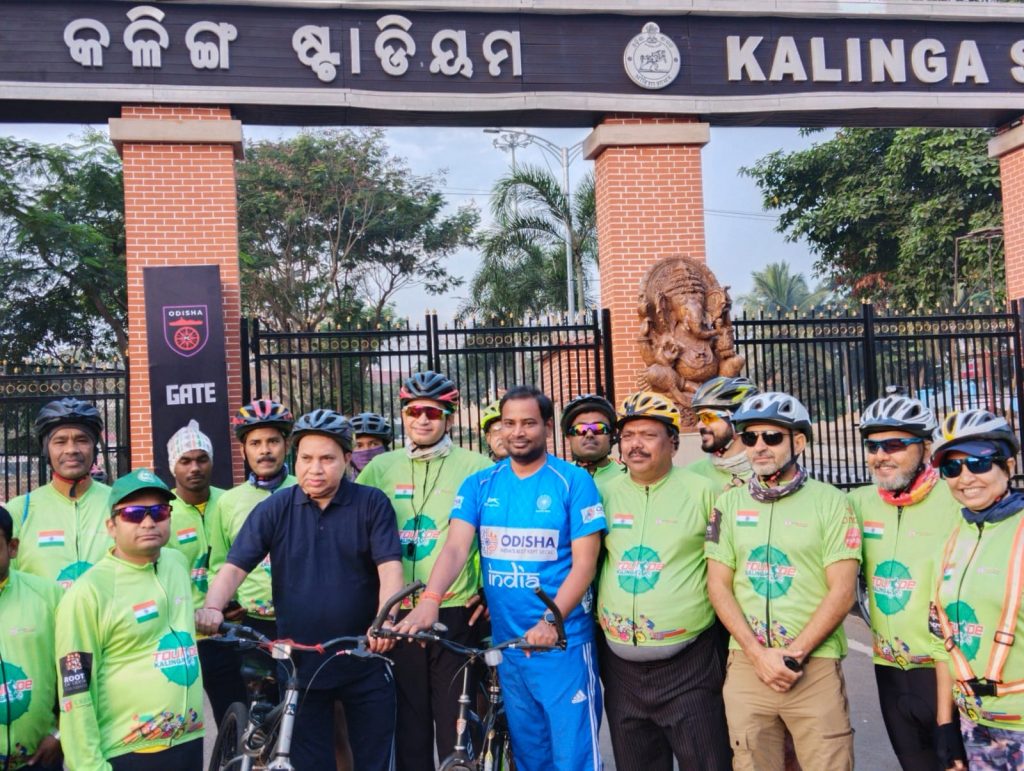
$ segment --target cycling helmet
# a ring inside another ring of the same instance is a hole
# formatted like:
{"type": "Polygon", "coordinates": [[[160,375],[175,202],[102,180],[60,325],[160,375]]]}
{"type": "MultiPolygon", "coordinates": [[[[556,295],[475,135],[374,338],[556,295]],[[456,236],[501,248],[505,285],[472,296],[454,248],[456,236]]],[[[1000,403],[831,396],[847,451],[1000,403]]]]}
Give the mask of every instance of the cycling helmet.
{"type": "Polygon", "coordinates": [[[103,430],[103,422],[99,412],[93,404],[74,397],[69,397],[49,402],[43,406],[34,421],[34,431],[39,442],[43,444],[47,436],[56,428],[66,425],[75,425],[83,427],[93,436],[93,440],[98,442],[103,430]]]}
{"type": "Polygon", "coordinates": [[[352,425],[346,417],[336,411],[328,409],[316,409],[299,417],[295,422],[292,432],[293,442],[297,445],[299,439],[303,436],[311,434],[319,434],[328,436],[336,441],[346,451],[350,452],[353,447],[353,432],[352,425]]]}
{"type": "Polygon", "coordinates": [[[393,428],[384,417],[376,413],[370,412],[362,412],[349,420],[354,436],[365,435],[378,437],[386,444],[390,444],[393,438],[393,428]]]}
{"type": "Polygon", "coordinates": [[[450,406],[452,410],[457,409],[459,402],[459,390],[451,380],[442,374],[427,370],[414,374],[405,380],[399,392],[399,400],[403,406],[409,402],[419,399],[430,399],[450,406]]]}
{"type": "Polygon", "coordinates": [[[287,437],[291,431],[294,422],[294,418],[290,410],[278,402],[271,399],[257,399],[243,406],[231,421],[237,438],[241,441],[249,431],[258,428],[277,428],[287,437]]]}
{"type": "Polygon", "coordinates": [[[733,422],[737,430],[742,432],[748,423],[766,423],[776,425],[800,432],[811,442],[813,436],[809,413],[804,405],[793,396],[780,392],[764,392],[747,399],[733,415],[733,422]]]}
{"type": "Polygon", "coordinates": [[[577,396],[569,401],[563,409],[560,422],[563,435],[567,433],[578,414],[590,411],[596,411],[601,413],[606,417],[610,424],[614,426],[617,418],[615,409],[611,402],[605,398],[595,394],[590,393],[577,396]]]}
{"type": "Polygon", "coordinates": [[[500,400],[497,400],[484,407],[481,412],[480,425],[482,431],[486,433],[492,423],[501,419],[500,400]]]}
{"type": "Polygon", "coordinates": [[[761,392],[747,377],[734,377],[716,376],[706,381],[698,388],[693,397],[691,406],[694,411],[709,409],[726,410],[732,412],[739,408],[744,400],[761,392]]]}
{"type": "Polygon", "coordinates": [[[680,412],[673,402],[660,394],[649,391],[640,391],[630,396],[622,403],[617,418],[617,425],[619,429],[627,422],[632,419],[643,418],[655,419],[666,424],[674,433],[678,433],[681,423],[680,412]]]}
{"type": "Polygon", "coordinates": [[[891,430],[900,430],[930,441],[938,425],[933,411],[919,400],[901,395],[890,395],[879,399],[871,403],[862,414],[859,429],[862,436],[866,437],[873,433],[891,430]]]}
{"type": "Polygon", "coordinates": [[[1020,452],[1020,443],[1006,419],[983,409],[971,409],[960,412],[954,412],[947,416],[933,435],[933,452],[931,462],[934,467],[940,465],[946,453],[975,442],[994,442],[1001,445],[1007,458],[1020,452]]]}

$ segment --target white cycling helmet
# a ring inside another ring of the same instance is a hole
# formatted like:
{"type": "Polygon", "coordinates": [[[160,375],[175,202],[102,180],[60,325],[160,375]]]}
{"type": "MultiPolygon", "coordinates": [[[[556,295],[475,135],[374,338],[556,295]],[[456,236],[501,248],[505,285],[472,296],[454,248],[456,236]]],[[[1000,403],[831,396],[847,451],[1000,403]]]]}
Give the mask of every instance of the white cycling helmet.
{"type": "Polygon", "coordinates": [[[732,420],[737,431],[742,432],[747,424],[756,423],[767,423],[782,426],[803,433],[808,441],[812,441],[812,428],[809,413],[805,406],[793,396],[780,392],[765,392],[746,399],[735,413],[732,420]]]}
{"type": "Polygon", "coordinates": [[[900,395],[891,395],[875,400],[864,410],[859,427],[861,435],[866,437],[873,433],[892,430],[900,430],[929,441],[938,427],[934,412],[919,400],[900,395]]]}
{"type": "Polygon", "coordinates": [[[947,452],[960,449],[974,451],[973,447],[967,448],[975,443],[987,442],[1000,446],[1007,457],[1017,454],[1020,450],[1020,443],[1006,419],[984,409],[972,409],[959,412],[954,412],[947,416],[933,434],[933,452],[931,462],[933,466],[939,466],[947,452]]]}

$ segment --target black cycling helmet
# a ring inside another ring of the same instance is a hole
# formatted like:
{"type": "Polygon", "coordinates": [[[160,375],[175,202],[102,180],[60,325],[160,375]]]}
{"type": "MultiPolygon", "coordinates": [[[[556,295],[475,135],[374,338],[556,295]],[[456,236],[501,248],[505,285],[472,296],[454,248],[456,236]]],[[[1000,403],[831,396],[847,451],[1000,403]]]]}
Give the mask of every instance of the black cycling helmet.
{"type": "Polygon", "coordinates": [[[565,435],[573,424],[576,416],[582,412],[595,411],[603,413],[612,429],[616,423],[616,410],[610,401],[600,395],[589,393],[577,396],[570,400],[563,409],[560,422],[563,435],[565,435]]]}
{"type": "Polygon", "coordinates": [[[460,393],[454,382],[444,375],[430,370],[414,374],[405,380],[399,392],[399,400],[403,406],[409,402],[419,399],[430,399],[450,406],[451,411],[458,408],[460,393]]]}
{"type": "Polygon", "coordinates": [[[393,438],[393,429],[389,422],[381,415],[371,412],[363,412],[348,420],[355,436],[366,435],[378,437],[386,444],[390,444],[393,438]]]}
{"type": "Polygon", "coordinates": [[[83,427],[92,435],[94,442],[98,442],[103,430],[103,422],[99,412],[93,404],[74,397],[69,397],[47,403],[39,412],[34,422],[34,431],[40,444],[44,444],[47,437],[54,429],[66,425],[75,425],[83,427]]]}
{"type": "Polygon", "coordinates": [[[241,441],[249,431],[258,428],[278,428],[286,438],[291,431],[294,422],[294,418],[290,410],[278,402],[271,399],[257,399],[243,406],[231,421],[237,438],[241,441]]]}
{"type": "Polygon", "coordinates": [[[735,412],[746,398],[757,395],[760,391],[747,377],[734,377],[716,376],[703,383],[697,390],[692,398],[691,407],[695,412],[704,409],[722,410],[731,412],[735,412]]]}
{"type": "Polygon", "coordinates": [[[350,452],[353,447],[353,434],[352,425],[346,417],[336,411],[328,409],[317,409],[303,415],[296,420],[292,432],[293,442],[296,446],[301,437],[310,434],[319,434],[328,436],[336,441],[345,451],[350,452]]]}

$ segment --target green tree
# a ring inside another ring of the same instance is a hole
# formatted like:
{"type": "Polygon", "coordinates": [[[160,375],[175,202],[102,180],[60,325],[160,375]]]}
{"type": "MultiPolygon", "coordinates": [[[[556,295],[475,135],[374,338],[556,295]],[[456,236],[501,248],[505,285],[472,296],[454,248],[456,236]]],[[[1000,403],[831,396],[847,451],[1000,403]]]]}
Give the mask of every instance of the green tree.
{"type": "Polygon", "coordinates": [[[439,189],[445,180],[442,173],[423,178],[412,175],[405,161],[390,154],[382,132],[338,130],[303,133],[286,141],[253,143],[246,147],[246,159],[238,167],[240,249],[244,311],[270,321],[280,330],[314,330],[326,321],[360,318],[371,324],[382,323],[396,291],[418,285],[431,294],[443,294],[462,281],[448,272],[444,261],[457,248],[473,244],[480,215],[470,206],[445,214],[446,203],[439,189]]]}
{"type": "Polygon", "coordinates": [[[739,302],[748,314],[753,315],[761,311],[771,314],[785,313],[795,311],[802,315],[818,308],[828,301],[831,293],[827,288],[819,285],[812,292],[803,274],[793,273],[789,264],[784,261],[770,264],[760,271],[755,271],[752,275],[754,286],[751,292],[738,298],[739,302]]]}
{"type": "Polygon", "coordinates": [[[849,291],[855,298],[915,307],[951,304],[957,298],[976,296],[980,288],[999,295],[1003,286],[1003,253],[992,261],[986,244],[968,240],[960,242],[960,263],[955,278],[953,267],[957,238],[979,230],[1001,225],[999,164],[987,156],[988,130],[896,129],[840,129],[833,138],[798,152],[773,152],[742,172],[752,177],[761,189],[765,209],[780,211],[778,229],[790,240],[806,239],[816,256],[815,273],[837,287],[849,291]]]}
{"type": "Polygon", "coordinates": [[[4,289],[0,297],[0,359],[18,360],[28,357],[47,356],[65,362],[96,357],[106,358],[123,356],[127,347],[125,253],[122,176],[120,159],[106,137],[98,132],[86,132],[78,142],[53,146],[0,137],[0,284],[4,289]]]}
{"type": "Polygon", "coordinates": [[[570,196],[565,195],[559,182],[545,169],[524,164],[495,182],[490,198],[494,224],[481,235],[482,262],[471,284],[471,297],[462,309],[462,315],[509,316],[520,318],[527,313],[537,315],[561,311],[566,307],[565,289],[566,277],[565,242],[566,222],[569,226],[576,306],[582,311],[591,301],[588,269],[597,264],[596,207],[593,175],[588,173],[570,196]]]}

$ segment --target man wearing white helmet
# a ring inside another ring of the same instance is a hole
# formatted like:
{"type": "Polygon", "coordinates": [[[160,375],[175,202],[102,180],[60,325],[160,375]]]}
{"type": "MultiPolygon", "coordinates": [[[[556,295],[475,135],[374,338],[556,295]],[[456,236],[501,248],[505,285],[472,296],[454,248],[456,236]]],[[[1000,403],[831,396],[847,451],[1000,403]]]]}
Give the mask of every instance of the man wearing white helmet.
{"type": "Polygon", "coordinates": [[[904,771],[929,771],[941,767],[935,748],[936,704],[936,675],[928,624],[929,606],[937,580],[942,548],[959,520],[959,507],[946,486],[939,483],[938,470],[929,464],[931,437],[938,425],[933,412],[920,401],[901,395],[888,395],[872,403],[864,410],[859,427],[873,484],[851,491],[849,499],[863,530],[863,566],[869,601],[875,675],[882,715],[894,751],[904,771]]]}
{"type": "Polygon", "coordinates": [[[733,419],[754,471],[747,485],[730,489],[719,498],[707,526],[708,594],[717,614],[731,634],[729,664],[723,692],[735,769],[781,768],[783,762],[784,728],[792,734],[798,759],[804,771],[842,771],[853,768],[853,738],[841,665],[848,646],[841,624],[852,604],[861,549],[861,529],[842,492],[810,478],[797,460],[813,436],[807,408],[789,394],[769,392],[745,400],[733,419]]]}

